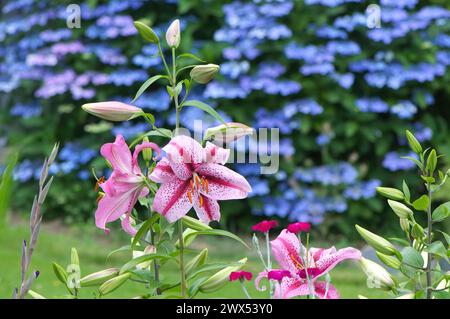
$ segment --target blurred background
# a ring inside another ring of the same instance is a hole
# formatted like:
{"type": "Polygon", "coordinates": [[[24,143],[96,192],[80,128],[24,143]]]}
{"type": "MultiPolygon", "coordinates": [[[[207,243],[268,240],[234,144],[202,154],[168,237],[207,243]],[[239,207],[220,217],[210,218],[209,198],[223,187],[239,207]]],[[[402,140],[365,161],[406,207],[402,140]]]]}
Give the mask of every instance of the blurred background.
{"type": "MultiPolygon", "coordinates": [[[[153,27],[162,39],[169,23],[178,16],[181,20],[183,31],[180,52],[192,51],[204,59],[221,65],[220,75],[206,86],[197,86],[194,91],[195,98],[205,101],[218,108],[225,120],[241,122],[254,127],[280,128],[280,171],[275,175],[261,176],[258,165],[240,164],[234,168],[249,179],[254,191],[248,200],[223,203],[222,226],[247,234],[250,225],[263,218],[278,218],[283,226],[289,221],[309,221],[315,225],[316,238],[352,242],[358,239],[353,224],[370,225],[370,229],[384,234],[396,233],[398,220],[386,207],[384,200],[376,195],[375,188],[380,185],[400,187],[404,178],[412,186],[421,187],[412,162],[400,157],[409,155],[404,134],[405,129],[411,130],[424,145],[434,145],[441,153],[450,154],[449,109],[450,19],[449,3],[444,0],[382,0],[378,1],[342,0],[283,0],[223,1],[189,0],[146,1],[134,0],[87,1],[3,0],[0,5],[0,173],[11,154],[19,153],[19,160],[14,170],[14,183],[9,212],[14,220],[29,213],[42,163],[55,141],[60,141],[61,151],[52,172],[56,177],[46,204],[46,221],[56,220],[66,225],[92,224],[97,195],[91,170],[94,166],[98,175],[107,174],[105,163],[98,157],[100,146],[122,133],[129,140],[148,128],[139,120],[116,124],[99,120],[83,112],[79,106],[87,102],[111,100],[130,102],[140,85],[151,75],[161,71],[155,46],[147,44],[139,37],[132,21],[141,19],[153,27]],[[70,4],[80,5],[80,27],[69,28],[66,22],[71,13],[70,4]],[[380,26],[368,6],[374,3],[380,6],[380,26]]],[[[156,116],[158,126],[172,128],[174,121],[165,87],[153,87],[134,103],[156,116]]],[[[182,110],[181,123],[192,130],[194,119],[201,119],[213,125],[211,118],[196,108],[182,110]]],[[[449,200],[449,190],[440,192],[449,200]]]]}

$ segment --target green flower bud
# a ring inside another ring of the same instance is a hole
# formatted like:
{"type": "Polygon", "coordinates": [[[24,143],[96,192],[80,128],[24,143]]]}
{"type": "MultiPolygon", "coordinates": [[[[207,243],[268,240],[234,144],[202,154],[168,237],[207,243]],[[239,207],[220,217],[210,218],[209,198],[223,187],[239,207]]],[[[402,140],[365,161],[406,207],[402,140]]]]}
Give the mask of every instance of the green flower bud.
{"type": "Polygon", "coordinates": [[[241,270],[247,262],[247,258],[244,258],[238,261],[239,265],[226,267],[213,275],[200,285],[199,290],[204,293],[210,293],[216,291],[224,286],[229,280],[230,273],[232,272],[241,270]]]}
{"type": "Polygon", "coordinates": [[[406,131],[406,136],[409,144],[411,148],[413,151],[414,152],[418,154],[422,152],[422,148],[419,142],[409,130],[406,131]]]}
{"type": "Polygon", "coordinates": [[[54,262],[52,265],[53,266],[53,270],[56,276],[59,280],[61,282],[65,285],[67,285],[68,279],[68,275],[66,271],[63,267],[58,264],[54,262]]]}
{"type": "Polygon", "coordinates": [[[226,143],[234,141],[247,135],[253,134],[253,129],[243,124],[239,123],[235,123],[231,122],[231,123],[222,124],[218,126],[207,129],[205,133],[204,140],[208,140],[212,138],[216,141],[226,143]]]}
{"type": "Polygon", "coordinates": [[[407,233],[409,232],[410,228],[410,223],[408,219],[405,219],[401,218],[400,221],[400,226],[403,231],[407,233]]]}
{"type": "MultiPolygon", "coordinates": [[[[151,245],[149,245],[145,247],[144,251],[136,250],[135,249],[132,253],[133,259],[145,255],[150,254],[154,254],[156,253],[156,249],[155,246],[151,245]]],[[[152,261],[148,261],[146,262],[141,263],[137,265],[136,264],[136,269],[145,269],[151,266],[152,261]]]]}
{"type": "Polygon", "coordinates": [[[377,251],[382,253],[386,255],[398,255],[399,253],[397,250],[390,242],[383,238],[363,228],[358,225],[355,225],[356,229],[366,242],[377,251]]]}
{"type": "MultiPolygon", "coordinates": [[[[142,150],[143,158],[144,160],[147,164],[148,165],[152,159],[152,150],[150,148],[146,148],[142,150]]],[[[146,135],[142,140],[144,143],[149,142],[149,139],[146,135]]]]}
{"type": "Polygon", "coordinates": [[[414,222],[411,232],[412,237],[416,239],[419,239],[423,238],[424,234],[424,230],[423,229],[419,224],[415,223],[414,222]]]}
{"type": "Polygon", "coordinates": [[[159,41],[159,39],[155,32],[148,26],[142,22],[138,21],[134,21],[134,25],[135,27],[138,31],[142,38],[151,43],[153,43],[157,44],[159,41]]]}
{"type": "Polygon", "coordinates": [[[401,265],[401,263],[396,257],[390,256],[377,252],[376,253],[377,256],[385,265],[394,269],[399,269],[401,265]]]}
{"type": "Polygon", "coordinates": [[[377,285],[380,289],[390,290],[396,287],[395,279],[391,276],[389,272],[384,269],[383,267],[372,261],[363,257],[360,260],[361,266],[363,270],[366,274],[373,284],[377,285]]]}
{"type": "Polygon", "coordinates": [[[111,269],[107,269],[90,274],[80,279],[80,285],[83,287],[93,286],[97,286],[102,284],[106,281],[115,277],[119,274],[119,269],[115,268],[109,268],[111,269]]]}
{"type": "Polygon", "coordinates": [[[79,258],[76,248],[72,248],[71,251],[71,264],[80,266],[79,259],[79,258]]]}
{"type": "Polygon", "coordinates": [[[101,295],[105,295],[112,292],[118,288],[122,285],[131,277],[131,273],[126,273],[119,276],[112,278],[105,282],[100,286],[99,291],[101,295]]]}
{"type": "Polygon", "coordinates": [[[186,264],[185,269],[187,275],[188,273],[188,275],[198,267],[201,266],[206,263],[206,262],[208,255],[208,250],[209,249],[205,248],[197,255],[191,260],[186,264]]]}
{"type": "Polygon", "coordinates": [[[404,193],[399,190],[394,188],[384,187],[377,187],[376,189],[379,194],[387,198],[395,200],[403,200],[404,198],[404,193]]]}
{"type": "Polygon", "coordinates": [[[411,209],[410,209],[405,205],[399,202],[391,200],[388,200],[388,203],[391,208],[398,217],[402,219],[407,219],[411,217],[412,217],[413,213],[411,209]]]}
{"type": "Polygon", "coordinates": [[[435,171],[437,164],[437,155],[435,149],[432,149],[427,159],[427,168],[431,173],[435,171]]]}
{"type": "Polygon", "coordinates": [[[182,221],[185,226],[194,230],[201,231],[207,230],[211,230],[212,228],[208,225],[195,218],[190,217],[188,216],[184,216],[183,218],[182,216],[182,221]]]}
{"type": "Polygon", "coordinates": [[[28,293],[33,299],[46,299],[45,297],[38,293],[32,290],[29,290],[28,293]]]}
{"type": "Polygon", "coordinates": [[[219,70],[221,66],[214,64],[207,64],[205,65],[198,65],[193,68],[190,73],[191,78],[195,81],[201,84],[205,84],[212,80],[215,75],[219,70]]]}

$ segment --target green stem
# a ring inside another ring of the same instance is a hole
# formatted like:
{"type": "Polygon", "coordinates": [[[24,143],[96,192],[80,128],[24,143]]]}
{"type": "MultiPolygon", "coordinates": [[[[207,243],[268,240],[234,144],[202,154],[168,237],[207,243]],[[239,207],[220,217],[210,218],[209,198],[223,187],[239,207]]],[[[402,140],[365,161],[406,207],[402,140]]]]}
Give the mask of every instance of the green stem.
{"type": "Polygon", "coordinates": [[[244,283],[243,280],[239,280],[243,291],[247,298],[248,299],[252,299],[247,289],[246,288],[244,283]]]}
{"type": "MultiPolygon", "coordinates": [[[[181,289],[181,297],[186,299],[186,291],[187,285],[186,280],[186,276],[184,264],[184,248],[183,229],[183,225],[181,220],[178,221],[179,243],[179,247],[180,253],[179,257],[180,271],[181,279],[180,277],[181,289]]],[[[175,48],[172,48],[172,87],[173,95],[176,111],[176,132],[179,128],[180,120],[180,112],[178,100],[178,94],[176,91],[177,80],[176,79],[176,59],[175,48]]]]}
{"type": "MultiPolygon", "coordinates": [[[[154,279],[157,286],[158,286],[159,282],[159,266],[157,261],[156,258],[153,262],[154,270],[154,279]]],[[[155,242],[155,234],[152,227],[150,227],[148,234],[149,234],[150,240],[150,244],[155,247],[156,247],[155,242]]],[[[148,218],[151,219],[153,215],[153,212],[149,204],[148,207],[148,218]]],[[[147,176],[149,175],[150,171],[149,163],[147,163],[147,167],[146,172],[147,176]]],[[[159,295],[161,294],[159,287],[156,290],[156,294],[159,295]]],[[[148,197],[150,199],[152,195],[150,191],[148,197]]]]}
{"type": "MultiPolygon", "coordinates": [[[[270,248],[270,244],[269,231],[268,231],[266,232],[265,233],[266,244],[267,258],[267,271],[273,270],[272,269],[271,257],[270,248]]],[[[273,283],[270,279],[269,283],[270,287],[270,298],[273,299],[274,295],[274,290],[273,283]]]]}
{"type": "MultiPolygon", "coordinates": [[[[429,203],[427,211],[428,228],[427,233],[427,237],[428,245],[432,244],[431,243],[432,237],[432,213],[431,208],[432,192],[430,183],[427,183],[428,195],[429,199],[429,203]]],[[[427,299],[431,299],[432,295],[431,268],[432,260],[432,255],[429,251],[427,257],[426,277],[427,287],[426,293],[426,297],[427,299]]]]}
{"type": "MultiPolygon", "coordinates": [[[[158,50],[164,65],[167,73],[169,76],[170,78],[170,71],[165,59],[160,43],[158,41],[158,50]]],[[[173,79],[172,80],[171,78],[172,82],[174,82],[173,79]]]]}

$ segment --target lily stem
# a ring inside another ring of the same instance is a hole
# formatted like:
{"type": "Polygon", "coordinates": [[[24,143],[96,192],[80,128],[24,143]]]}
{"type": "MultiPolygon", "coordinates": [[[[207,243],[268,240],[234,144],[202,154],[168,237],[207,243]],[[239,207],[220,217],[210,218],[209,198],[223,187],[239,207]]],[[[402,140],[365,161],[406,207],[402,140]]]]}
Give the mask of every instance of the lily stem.
{"type": "Polygon", "coordinates": [[[186,277],[184,263],[184,248],[183,229],[183,225],[181,220],[178,221],[179,241],[179,248],[180,252],[179,261],[180,266],[181,282],[181,294],[182,298],[186,298],[186,277]]]}
{"type": "MultiPolygon", "coordinates": [[[[431,209],[432,209],[431,203],[432,197],[432,192],[430,183],[427,183],[428,195],[429,199],[429,203],[427,211],[428,226],[427,233],[427,240],[429,246],[431,244],[432,236],[432,213],[431,209]]],[[[431,273],[432,255],[429,251],[427,257],[426,278],[427,285],[426,290],[426,297],[427,299],[431,299],[432,295],[432,282],[431,273]]]]}
{"type": "MultiPolygon", "coordinates": [[[[267,258],[267,265],[268,271],[272,270],[271,255],[270,248],[270,244],[269,231],[268,231],[266,232],[265,233],[266,244],[267,258]]],[[[273,299],[274,295],[274,290],[273,283],[270,279],[269,281],[270,289],[270,298],[273,299]]]]}

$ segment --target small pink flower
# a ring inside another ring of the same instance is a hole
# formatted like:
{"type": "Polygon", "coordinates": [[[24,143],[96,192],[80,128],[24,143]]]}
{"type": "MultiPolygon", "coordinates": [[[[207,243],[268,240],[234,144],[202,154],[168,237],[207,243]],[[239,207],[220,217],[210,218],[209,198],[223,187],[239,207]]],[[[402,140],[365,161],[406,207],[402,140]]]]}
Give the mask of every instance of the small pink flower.
{"type": "Polygon", "coordinates": [[[292,277],[290,271],[286,270],[272,270],[267,273],[267,276],[269,280],[273,280],[282,281],[285,277],[289,278],[292,277]]]}
{"type": "Polygon", "coordinates": [[[289,224],[287,228],[289,232],[296,234],[300,232],[309,232],[311,227],[310,223],[304,222],[298,222],[290,224],[289,224]]]}
{"type": "Polygon", "coordinates": [[[255,231],[262,232],[260,233],[265,233],[269,231],[269,230],[278,226],[278,222],[275,220],[264,220],[259,223],[252,226],[252,230],[255,231]]]}
{"type": "Polygon", "coordinates": [[[125,231],[134,237],[136,231],[131,225],[130,221],[132,209],[140,197],[146,196],[149,192],[145,182],[146,177],[142,173],[138,163],[138,156],[141,151],[148,148],[155,150],[159,156],[160,152],[159,148],[155,143],[147,142],[137,145],[132,155],[123,137],[118,135],[114,143],[110,143],[104,144],[101,148],[101,153],[104,158],[108,160],[113,169],[111,176],[103,183],[99,184],[105,194],[99,202],[95,217],[96,226],[108,232],[107,223],[112,222],[122,217],[122,226],[125,231]]]}
{"type": "Polygon", "coordinates": [[[245,280],[249,281],[251,280],[253,276],[251,272],[243,271],[234,271],[236,272],[231,272],[229,278],[230,281],[242,280],[246,279],[245,280]]]}

